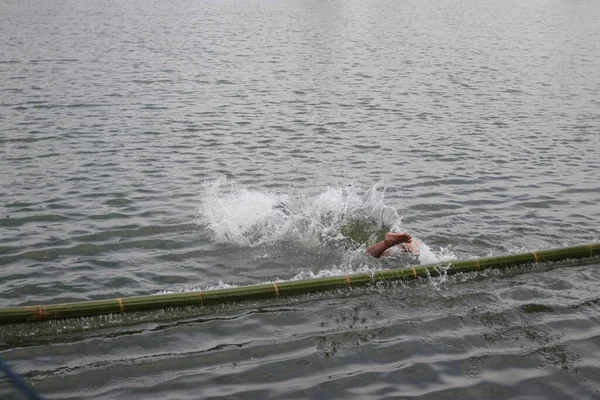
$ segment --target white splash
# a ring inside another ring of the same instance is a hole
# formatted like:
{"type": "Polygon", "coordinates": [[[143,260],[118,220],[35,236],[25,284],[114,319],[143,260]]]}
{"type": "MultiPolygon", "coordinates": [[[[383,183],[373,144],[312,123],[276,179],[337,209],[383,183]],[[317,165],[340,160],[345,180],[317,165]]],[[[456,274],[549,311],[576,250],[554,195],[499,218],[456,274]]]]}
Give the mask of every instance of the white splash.
{"type": "Polygon", "coordinates": [[[179,290],[162,290],[155,293],[157,295],[173,294],[178,293],[198,292],[202,292],[212,290],[225,289],[234,288],[239,285],[225,283],[219,279],[219,283],[216,285],[204,287],[198,287],[200,286],[193,287],[189,287],[183,288],[179,290]]]}
{"type": "Polygon", "coordinates": [[[457,258],[456,256],[450,248],[450,246],[446,247],[434,252],[429,246],[421,242],[418,247],[420,251],[419,260],[420,264],[431,264],[440,262],[444,262],[456,260],[457,258]]]}
{"type": "Polygon", "coordinates": [[[384,189],[377,184],[363,193],[353,186],[327,188],[324,192],[311,196],[302,195],[293,197],[286,194],[259,191],[249,189],[221,177],[214,181],[205,184],[197,221],[209,230],[216,242],[253,247],[282,240],[292,240],[317,244],[341,238],[341,228],[349,221],[360,219],[372,221],[375,225],[386,226],[398,230],[401,225],[401,219],[396,210],[384,204],[384,189]]]}
{"type": "Polygon", "coordinates": [[[204,192],[199,213],[200,223],[205,224],[214,235],[213,239],[217,242],[251,246],[271,241],[284,234],[289,228],[289,222],[287,216],[274,206],[280,203],[285,204],[288,196],[249,190],[232,183],[228,183],[226,178],[222,178],[204,185],[204,192]]]}
{"type": "MultiPolygon", "coordinates": [[[[225,176],[204,185],[197,222],[209,231],[214,241],[245,247],[255,247],[280,241],[290,241],[311,246],[323,246],[333,243],[343,243],[350,240],[343,232],[345,227],[354,222],[359,221],[367,223],[369,229],[388,229],[395,232],[406,231],[402,224],[402,219],[395,208],[385,204],[385,186],[381,181],[365,191],[352,185],[341,187],[331,187],[315,195],[294,195],[249,189],[235,182],[229,182],[225,176]]],[[[419,262],[424,264],[455,260],[455,256],[449,248],[434,251],[420,239],[413,235],[420,253],[419,262]]],[[[339,266],[331,266],[331,268],[318,273],[334,275],[358,271],[339,266]]],[[[350,253],[358,250],[355,246],[349,249],[350,253]]]]}

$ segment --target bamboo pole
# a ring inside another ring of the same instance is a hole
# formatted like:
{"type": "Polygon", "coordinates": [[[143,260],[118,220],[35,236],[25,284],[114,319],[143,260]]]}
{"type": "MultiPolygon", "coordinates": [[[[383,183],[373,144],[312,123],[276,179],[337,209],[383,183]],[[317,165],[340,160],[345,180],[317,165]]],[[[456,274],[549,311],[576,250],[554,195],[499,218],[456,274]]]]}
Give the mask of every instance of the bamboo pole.
{"type": "Polygon", "coordinates": [[[591,244],[503,256],[405,267],[393,269],[378,270],[373,273],[357,273],[344,276],[326,277],[302,280],[280,282],[213,290],[159,295],[152,295],[113,299],[88,301],[59,304],[0,308],[0,324],[79,317],[196,305],[200,306],[297,295],[350,287],[364,286],[379,281],[412,280],[423,277],[472,272],[488,269],[501,269],[544,262],[557,262],[572,259],[594,258],[600,256],[600,243],[591,244]]]}

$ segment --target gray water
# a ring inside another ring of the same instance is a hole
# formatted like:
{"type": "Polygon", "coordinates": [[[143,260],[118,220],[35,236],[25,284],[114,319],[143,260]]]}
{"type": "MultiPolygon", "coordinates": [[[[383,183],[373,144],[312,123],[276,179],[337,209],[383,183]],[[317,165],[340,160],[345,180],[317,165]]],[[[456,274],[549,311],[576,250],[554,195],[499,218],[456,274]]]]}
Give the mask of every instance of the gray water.
{"type": "MultiPolygon", "coordinates": [[[[53,303],[183,291],[375,270],[401,264],[400,258],[373,260],[364,254],[365,245],[343,235],[348,224],[410,232],[421,244],[421,264],[597,242],[600,236],[600,156],[600,8],[595,0],[326,1],[84,1],[0,0],[0,307],[53,303]]],[[[600,264],[552,265],[440,278],[274,301],[200,309],[169,310],[0,327],[0,353],[47,398],[148,399],[289,399],[598,398],[600,389],[600,264]]],[[[19,398],[7,380],[0,379],[0,398],[19,398]]]]}

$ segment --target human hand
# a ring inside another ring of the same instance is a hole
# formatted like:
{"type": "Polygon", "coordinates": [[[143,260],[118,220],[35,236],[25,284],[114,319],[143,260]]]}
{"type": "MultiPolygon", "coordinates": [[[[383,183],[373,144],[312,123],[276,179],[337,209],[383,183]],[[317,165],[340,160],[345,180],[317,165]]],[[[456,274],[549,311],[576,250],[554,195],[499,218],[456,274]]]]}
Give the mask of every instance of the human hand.
{"type": "Polygon", "coordinates": [[[402,243],[409,243],[413,240],[412,239],[411,235],[404,233],[396,233],[388,232],[385,236],[384,241],[387,245],[392,246],[402,243]]]}

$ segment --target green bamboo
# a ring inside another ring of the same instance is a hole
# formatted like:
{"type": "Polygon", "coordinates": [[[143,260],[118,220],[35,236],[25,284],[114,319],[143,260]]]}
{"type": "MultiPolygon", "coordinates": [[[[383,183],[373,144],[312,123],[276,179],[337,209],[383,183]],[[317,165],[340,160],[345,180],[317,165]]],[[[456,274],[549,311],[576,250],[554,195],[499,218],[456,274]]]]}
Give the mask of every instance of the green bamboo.
{"type": "Polygon", "coordinates": [[[61,304],[0,308],[0,324],[100,315],[196,305],[200,306],[297,295],[350,287],[364,286],[380,281],[412,280],[420,277],[437,276],[444,274],[468,273],[488,269],[501,269],[544,262],[555,262],[596,257],[600,256],[600,243],[591,244],[510,255],[461,261],[421,265],[375,271],[373,274],[363,273],[350,274],[345,276],[326,277],[302,280],[280,282],[213,290],[160,295],[141,296],[104,300],[86,301],[61,304]]]}

